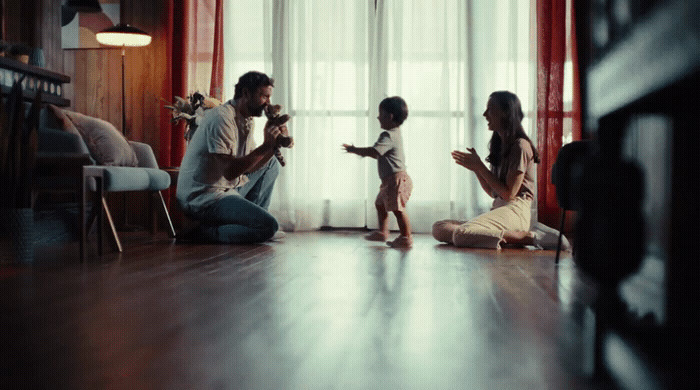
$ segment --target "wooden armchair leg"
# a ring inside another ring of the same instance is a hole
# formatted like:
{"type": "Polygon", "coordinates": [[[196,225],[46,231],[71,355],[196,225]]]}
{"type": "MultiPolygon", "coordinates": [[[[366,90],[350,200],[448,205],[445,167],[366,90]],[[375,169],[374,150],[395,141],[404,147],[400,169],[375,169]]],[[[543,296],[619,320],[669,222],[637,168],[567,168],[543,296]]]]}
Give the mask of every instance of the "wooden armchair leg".
{"type": "Polygon", "coordinates": [[[82,170],[83,174],[80,199],[81,203],[80,217],[80,228],[81,232],[80,245],[80,252],[81,262],[85,261],[87,254],[87,236],[96,217],[98,221],[98,254],[103,255],[102,227],[103,223],[103,215],[102,210],[109,211],[106,207],[106,202],[104,198],[104,180],[103,171],[100,167],[90,166],[83,166],[82,170]],[[86,213],[88,197],[89,189],[89,180],[95,180],[96,191],[92,205],[90,216],[86,219],[86,213]]]}
{"type": "Polygon", "coordinates": [[[90,212],[84,224],[86,238],[91,232],[96,220],[98,220],[97,225],[98,225],[97,230],[98,250],[98,254],[101,255],[103,254],[103,218],[101,201],[101,197],[99,194],[95,194],[92,198],[92,207],[90,208],[90,212]]]}

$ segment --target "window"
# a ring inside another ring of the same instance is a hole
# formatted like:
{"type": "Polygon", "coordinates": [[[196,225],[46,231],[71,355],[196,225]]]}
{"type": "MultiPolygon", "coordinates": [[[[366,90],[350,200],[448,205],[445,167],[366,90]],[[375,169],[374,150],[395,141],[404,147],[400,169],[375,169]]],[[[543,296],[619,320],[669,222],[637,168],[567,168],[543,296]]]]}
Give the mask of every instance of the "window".
{"type": "Polygon", "coordinates": [[[481,189],[473,174],[455,165],[450,156],[452,150],[475,146],[483,158],[486,154],[490,135],[482,116],[489,94],[494,90],[507,89],[519,94],[528,118],[523,122],[530,134],[534,135],[534,47],[530,41],[532,6],[529,2],[506,0],[487,2],[456,0],[425,1],[417,0],[378,0],[375,12],[374,1],[318,0],[283,1],[279,0],[238,0],[227,3],[225,29],[225,96],[231,96],[238,77],[249,70],[263,71],[277,79],[272,101],[283,105],[293,118],[289,126],[295,141],[294,149],[284,151],[288,162],[278,183],[271,210],[285,228],[303,229],[324,226],[376,226],[374,201],[379,184],[375,160],[345,154],[340,146],[344,143],[370,147],[378,137],[377,104],[386,96],[401,95],[409,104],[409,116],[402,128],[408,171],[415,184],[408,211],[415,232],[429,231],[434,220],[449,218],[467,219],[489,208],[491,200],[481,189]]]}

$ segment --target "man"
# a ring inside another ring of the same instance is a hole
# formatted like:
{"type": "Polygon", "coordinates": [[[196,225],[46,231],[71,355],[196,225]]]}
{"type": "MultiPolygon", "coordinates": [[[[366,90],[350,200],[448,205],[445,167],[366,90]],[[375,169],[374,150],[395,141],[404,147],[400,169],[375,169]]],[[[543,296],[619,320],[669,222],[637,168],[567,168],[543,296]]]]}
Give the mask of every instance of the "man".
{"type": "Polygon", "coordinates": [[[188,144],[180,169],[177,185],[177,200],[187,216],[200,224],[186,233],[183,238],[210,242],[233,243],[256,243],[272,239],[278,229],[278,221],[267,212],[275,180],[279,172],[279,163],[274,156],[278,134],[287,133],[286,126],[275,126],[269,122],[265,126],[263,143],[256,148],[253,138],[253,117],[262,115],[265,108],[270,102],[274,80],[263,73],[252,71],[241,76],[235,87],[234,98],[218,107],[208,110],[188,144]]]}

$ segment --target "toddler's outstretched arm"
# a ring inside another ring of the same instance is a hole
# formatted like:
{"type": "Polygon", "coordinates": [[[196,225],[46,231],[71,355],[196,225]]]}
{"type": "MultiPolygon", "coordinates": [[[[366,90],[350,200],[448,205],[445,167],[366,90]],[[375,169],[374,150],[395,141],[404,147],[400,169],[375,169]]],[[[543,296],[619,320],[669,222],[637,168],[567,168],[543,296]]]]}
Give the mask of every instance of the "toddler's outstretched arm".
{"type": "Polygon", "coordinates": [[[377,150],[372,147],[356,147],[350,144],[344,144],[342,145],[346,152],[356,154],[362,157],[370,157],[376,159],[380,156],[377,150]]]}

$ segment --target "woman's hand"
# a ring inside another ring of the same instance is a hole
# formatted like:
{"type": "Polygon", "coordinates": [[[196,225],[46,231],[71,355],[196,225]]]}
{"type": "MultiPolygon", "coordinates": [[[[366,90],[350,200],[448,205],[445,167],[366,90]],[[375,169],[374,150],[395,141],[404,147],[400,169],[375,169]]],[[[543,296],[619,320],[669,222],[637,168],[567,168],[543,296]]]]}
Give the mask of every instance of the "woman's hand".
{"type": "Polygon", "coordinates": [[[466,148],[467,152],[453,151],[451,154],[453,158],[457,164],[466,168],[472,171],[476,171],[485,166],[474,148],[466,148]]]}
{"type": "Polygon", "coordinates": [[[356,148],[354,145],[348,144],[343,144],[342,146],[346,152],[350,153],[354,153],[356,152],[356,148]]]}

